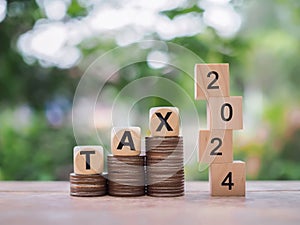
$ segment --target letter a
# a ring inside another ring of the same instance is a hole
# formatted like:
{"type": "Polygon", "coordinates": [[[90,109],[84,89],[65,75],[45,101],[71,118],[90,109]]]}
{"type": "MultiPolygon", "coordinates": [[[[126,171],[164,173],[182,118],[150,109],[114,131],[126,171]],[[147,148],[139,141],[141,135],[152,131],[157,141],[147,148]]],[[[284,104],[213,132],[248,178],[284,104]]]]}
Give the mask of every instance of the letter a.
{"type": "Polygon", "coordinates": [[[125,146],[130,146],[130,149],[134,151],[135,151],[135,148],[134,143],[132,138],[131,133],[130,131],[125,131],[118,145],[117,149],[120,150],[125,146]],[[125,140],[127,139],[128,141],[125,140]]]}

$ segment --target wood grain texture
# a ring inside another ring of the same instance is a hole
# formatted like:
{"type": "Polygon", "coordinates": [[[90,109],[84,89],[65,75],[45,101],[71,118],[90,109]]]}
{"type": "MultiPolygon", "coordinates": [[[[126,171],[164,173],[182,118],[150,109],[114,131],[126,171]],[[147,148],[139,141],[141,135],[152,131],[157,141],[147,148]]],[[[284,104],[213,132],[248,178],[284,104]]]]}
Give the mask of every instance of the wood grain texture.
{"type": "Polygon", "coordinates": [[[206,100],[211,97],[229,97],[230,93],[229,70],[229,64],[223,63],[225,64],[196,64],[194,69],[195,77],[195,100],[206,100]]]}
{"type": "Polygon", "coordinates": [[[243,113],[242,100],[243,100],[242,96],[232,96],[230,97],[212,97],[208,99],[207,106],[207,119],[208,129],[226,129],[239,130],[243,129],[243,113]]]}
{"type": "Polygon", "coordinates": [[[211,164],[209,170],[209,178],[211,194],[213,196],[245,196],[246,171],[246,166],[245,162],[241,161],[233,161],[233,163],[211,164]]]}
{"type": "Polygon", "coordinates": [[[136,156],[140,155],[141,151],[141,131],[140,127],[113,127],[111,133],[111,151],[113,155],[118,156],[136,156]]]}
{"type": "Polygon", "coordinates": [[[149,116],[149,124],[151,135],[152,136],[159,136],[163,137],[168,136],[178,136],[179,134],[179,128],[180,124],[179,111],[177,107],[154,107],[150,109],[149,116]]]}
{"type": "Polygon", "coordinates": [[[233,135],[232,130],[200,130],[199,132],[198,143],[199,162],[201,163],[205,163],[209,164],[214,163],[228,163],[233,162],[233,135]]]}
{"type": "Polygon", "coordinates": [[[73,152],[73,159],[74,173],[78,174],[87,175],[95,174],[99,174],[103,172],[104,162],[104,157],[103,150],[102,146],[75,146],[73,152]]]}
{"type": "Polygon", "coordinates": [[[300,181],[268,181],[264,182],[258,181],[247,181],[247,192],[246,197],[211,197],[209,193],[209,182],[186,182],[186,192],[185,196],[177,198],[155,198],[147,196],[130,198],[123,198],[107,196],[91,198],[78,198],[69,196],[69,182],[0,182],[0,224],[7,224],[11,225],[20,224],[24,225],[43,224],[65,224],[63,225],[102,224],[168,224],[178,225],[187,224],[191,225],[208,224],[220,224],[224,225],[241,224],[273,224],[298,225],[300,221],[300,181]]]}

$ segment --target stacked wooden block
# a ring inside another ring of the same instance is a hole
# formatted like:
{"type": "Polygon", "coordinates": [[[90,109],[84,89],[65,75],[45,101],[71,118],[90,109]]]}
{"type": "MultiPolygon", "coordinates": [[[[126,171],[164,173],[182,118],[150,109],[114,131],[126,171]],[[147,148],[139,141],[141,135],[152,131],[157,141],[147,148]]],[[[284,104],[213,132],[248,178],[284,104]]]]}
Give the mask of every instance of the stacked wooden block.
{"type": "Polygon", "coordinates": [[[110,195],[115,196],[138,196],[145,195],[145,171],[144,167],[145,161],[145,156],[141,156],[141,129],[138,127],[127,127],[129,128],[113,127],[111,135],[111,149],[112,155],[109,155],[107,159],[108,175],[108,190],[110,195]]]}
{"type": "Polygon", "coordinates": [[[74,173],[70,173],[70,194],[73,196],[91,197],[96,196],[101,196],[107,194],[107,185],[106,174],[103,173],[103,148],[100,146],[76,146],[74,149],[74,173]]]}
{"type": "Polygon", "coordinates": [[[233,130],[238,130],[243,129],[242,97],[238,96],[230,96],[229,73],[229,64],[195,64],[195,98],[198,100],[207,100],[207,112],[208,130],[200,130],[199,135],[199,161],[210,165],[209,173],[210,191],[212,196],[245,196],[245,190],[246,172],[245,163],[241,161],[233,161],[233,130]]]}

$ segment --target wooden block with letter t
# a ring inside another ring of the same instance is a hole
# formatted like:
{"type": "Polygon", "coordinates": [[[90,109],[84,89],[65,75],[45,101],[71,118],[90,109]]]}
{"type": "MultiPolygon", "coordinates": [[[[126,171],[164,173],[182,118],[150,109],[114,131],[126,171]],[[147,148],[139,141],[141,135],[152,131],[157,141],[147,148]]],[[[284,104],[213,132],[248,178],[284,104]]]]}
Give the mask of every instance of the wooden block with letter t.
{"type": "Polygon", "coordinates": [[[245,196],[246,170],[245,162],[239,161],[233,161],[233,163],[215,164],[210,165],[209,173],[210,191],[212,196],[245,196]]]}
{"type": "Polygon", "coordinates": [[[113,129],[112,127],[111,138],[111,151],[113,155],[118,156],[135,156],[140,155],[141,151],[141,131],[140,127],[130,127],[126,128],[118,127],[114,127],[113,129]]]}
{"type": "Polygon", "coordinates": [[[207,116],[208,128],[213,130],[214,129],[227,129],[238,130],[243,129],[243,120],[242,101],[242,97],[240,96],[235,96],[233,97],[212,97],[208,99],[207,114],[207,116]]]}
{"type": "Polygon", "coordinates": [[[74,148],[74,155],[73,153],[74,161],[74,173],[77,174],[82,175],[86,175],[99,174],[103,172],[103,167],[104,161],[103,150],[102,146],[77,146],[75,147],[74,148]]]}
{"type": "Polygon", "coordinates": [[[151,134],[151,136],[178,136],[179,134],[179,125],[180,121],[179,116],[179,112],[178,108],[174,107],[155,107],[150,109],[149,121],[149,125],[151,134]]]}
{"type": "Polygon", "coordinates": [[[210,97],[227,97],[230,95],[229,68],[229,64],[196,64],[194,70],[195,68],[195,99],[200,100],[205,100],[209,98],[210,97]]]}
{"type": "Polygon", "coordinates": [[[199,149],[199,162],[202,163],[208,163],[206,164],[215,163],[232,163],[233,159],[233,139],[232,130],[201,130],[199,133],[198,143],[199,149]]]}

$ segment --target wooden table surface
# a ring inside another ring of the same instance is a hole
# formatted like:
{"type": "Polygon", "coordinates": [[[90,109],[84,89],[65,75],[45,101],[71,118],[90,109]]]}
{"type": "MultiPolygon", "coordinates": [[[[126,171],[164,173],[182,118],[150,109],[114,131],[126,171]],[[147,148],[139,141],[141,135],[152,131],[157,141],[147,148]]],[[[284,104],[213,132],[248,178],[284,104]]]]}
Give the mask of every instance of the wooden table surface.
{"type": "Polygon", "coordinates": [[[149,224],[154,225],[165,224],[169,225],[212,224],[232,225],[237,224],[249,225],[278,224],[300,224],[300,181],[287,181],[265,182],[247,181],[247,197],[210,197],[208,182],[186,182],[186,192],[184,197],[172,198],[158,198],[145,196],[132,198],[120,198],[108,196],[91,198],[69,197],[69,182],[0,182],[0,225],[6,225],[23,224],[21,225],[48,224],[54,225],[61,224],[67,225],[70,224],[97,224],[101,225],[108,224],[149,224]]]}

